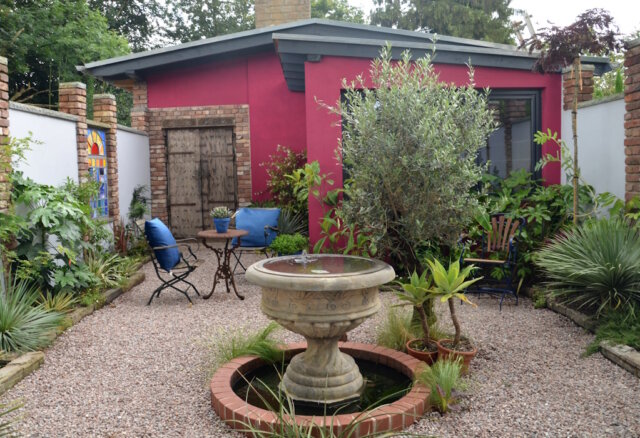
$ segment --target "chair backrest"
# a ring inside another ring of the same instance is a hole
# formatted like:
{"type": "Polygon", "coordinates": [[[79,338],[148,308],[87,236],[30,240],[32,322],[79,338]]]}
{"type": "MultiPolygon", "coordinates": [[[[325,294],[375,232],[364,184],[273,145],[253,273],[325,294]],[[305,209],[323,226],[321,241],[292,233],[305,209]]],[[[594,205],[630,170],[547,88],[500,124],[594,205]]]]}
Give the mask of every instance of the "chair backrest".
{"type": "Polygon", "coordinates": [[[491,216],[491,231],[487,231],[486,244],[486,251],[488,252],[503,251],[508,249],[509,240],[513,237],[524,222],[524,219],[507,217],[503,214],[496,214],[491,216]]]}
{"type": "MultiPolygon", "coordinates": [[[[241,247],[265,247],[271,244],[277,233],[269,228],[265,231],[265,227],[270,227],[277,228],[280,212],[280,208],[242,208],[237,210],[235,217],[235,228],[246,230],[250,233],[240,239],[241,247]]],[[[233,238],[232,244],[237,245],[237,240],[233,238]]]]}
{"type": "Polygon", "coordinates": [[[145,222],[145,227],[144,229],[146,238],[153,251],[155,258],[162,269],[169,271],[175,267],[180,262],[180,253],[177,247],[162,249],[156,249],[154,248],[176,245],[176,241],[168,227],[158,218],[153,219],[145,222]]]}

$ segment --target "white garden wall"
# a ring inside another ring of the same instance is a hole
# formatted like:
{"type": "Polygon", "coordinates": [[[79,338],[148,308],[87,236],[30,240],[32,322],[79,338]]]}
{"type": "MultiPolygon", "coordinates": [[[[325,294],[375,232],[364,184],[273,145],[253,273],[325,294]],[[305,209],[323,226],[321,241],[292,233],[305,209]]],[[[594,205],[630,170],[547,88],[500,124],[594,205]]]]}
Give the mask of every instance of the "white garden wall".
{"type": "MultiPolygon", "coordinates": [[[[600,100],[581,103],[578,110],[578,135],[579,165],[584,180],[595,187],[597,192],[610,192],[622,200],[625,196],[625,179],[624,124],[625,104],[622,94],[600,100]]],[[[562,111],[562,136],[572,152],[573,148],[571,118],[571,111],[562,111]]],[[[562,181],[565,182],[565,174],[562,181]]]]}
{"type": "Polygon", "coordinates": [[[118,155],[118,174],[120,215],[126,220],[128,215],[129,205],[131,201],[133,189],[139,185],[146,185],[148,189],[150,186],[150,175],[149,144],[148,137],[145,133],[129,128],[123,127],[119,125],[117,133],[118,155]]]}
{"type": "Polygon", "coordinates": [[[24,161],[17,166],[17,170],[22,171],[28,177],[39,183],[57,186],[63,184],[68,177],[77,182],[78,178],[78,172],[76,142],[76,117],[59,112],[42,109],[32,106],[11,102],[9,107],[10,135],[15,138],[23,138],[28,136],[30,132],[33,141],[24,161]]]}

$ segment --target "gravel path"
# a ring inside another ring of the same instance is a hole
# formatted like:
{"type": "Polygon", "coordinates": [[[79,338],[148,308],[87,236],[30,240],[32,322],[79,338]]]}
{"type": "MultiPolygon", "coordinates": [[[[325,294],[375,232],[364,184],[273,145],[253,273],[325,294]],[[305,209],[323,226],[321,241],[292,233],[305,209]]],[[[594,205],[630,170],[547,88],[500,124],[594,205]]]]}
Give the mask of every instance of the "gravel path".
{"type": "MultiPolygon", "coordinates": [[[[145,302],[158,284],[151,265],[143,267],[147,280],[108,306],[96,312],[65,332],[46,353],[45,364],[2,397],[2,401],[21,399],[25,402],[19,427],[25,435],[39,437],[237,437],[211,411],[207,380],[211,343],[235,329],[264,327],[268,320],[259,312],[260,292],[239,276],[238,283],[247,300],[241,302],[231,295],[217,291],[209,301],[195,300],[193,307],[178,293],[166,292],[148,308],[145,302]]],[[[471,334],[481,349],[472,367],[472,376],[460,412],[443,416],[429,414],[409,431],[447,437],[474,436],[640,436],[640,381],[599,355],[583,358],[581,354],[592,337],[564,318],[546,310],[534,310],[529,300],[523,300],[517,307],[508,302],[499,313],[497,299],[479,298],[477,310],[467,306],[459,307],[464,331],[471,334]]],[[[352,341],[374,342],[376,329],[384,317],[385,310],[349,334],[352,341]]],[[[210,283],[215,261],[205,252],[208,261],[191,276],[203,292],[210,283]]],[[[281,332],[282,340],[297,341],[297,336],[281,332]]],[[[383,303],[388,304],[393,298],[383,293],[383,303]]]]}

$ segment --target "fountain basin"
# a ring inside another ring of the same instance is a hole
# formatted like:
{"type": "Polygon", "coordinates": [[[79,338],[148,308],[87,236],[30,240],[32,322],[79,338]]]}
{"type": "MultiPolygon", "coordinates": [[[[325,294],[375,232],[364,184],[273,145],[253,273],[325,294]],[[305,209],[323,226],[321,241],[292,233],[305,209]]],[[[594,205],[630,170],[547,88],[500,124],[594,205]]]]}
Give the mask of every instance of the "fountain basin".
{"type": "MultiPolygon", "coordinates": [[[[329,416],[317,416],[298,415],[291,417],[286,413],[281,417],[274,412],[251,405],[234,392],[233,388],[241,379],[266,363],[253,355],[235,359],[226,364],[215,373],[210,384],[212,407],[217,414],[229,427],[244,432],[248,436],[252,436],[248,426],[266,432],[275,432],[279,430],[281,421],[294,422],[300,425],[320,427],[337,435],[349,430],[352,438],[370,436],[373,432],[398,431],[414,423],[429,409],[428,398],[428,389],[421,385],[414,385],[405,396],[394,402],[369,411],[329,416]]],[[[419,368],[425,366],[422,362],[406,354],[382,347],[366,344],[348,342],[340,344],[341,350],[353,357],[371,362],[383,364],[412,379],[419,368]]],[[[285,350],[288,358],[303,352],[306,347],[306,343],[288,344],[285,350]]]]}
{"type": "Polygon", "coordinates": [[[282,381],[282,388],[294,401],[315,404],[322,403],[330,405],[344,403],[359,398],[363,388],[364,380],[353,358],[338,349],[338,341],[345,333],[356,327],[379,310],[381,306],[378,295],[378,286],[395,279],[393,268],[381,261],[359,257],[335,255],[315,255],[311,257],[290,256],[264,260],[250,266],[246,273],[247,280],[262,287],[262,312],[284,327],[305,337],[308,346],[306,351],[294,357],[287,368],[282,381]]]}

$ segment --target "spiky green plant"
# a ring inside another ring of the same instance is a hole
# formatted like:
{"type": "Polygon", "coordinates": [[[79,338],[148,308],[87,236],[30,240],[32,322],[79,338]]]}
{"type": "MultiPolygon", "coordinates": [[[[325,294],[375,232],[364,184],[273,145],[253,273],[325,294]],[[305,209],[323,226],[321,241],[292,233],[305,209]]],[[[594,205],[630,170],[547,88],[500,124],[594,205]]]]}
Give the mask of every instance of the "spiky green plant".
{"type": "Polygon", "coordinates": [[[404,352],[406,351],[406,344],[409,340],[423,337],[421,326],[412,323],[412,318],[410,313],[404,312],[392,308],[388,310],[387,317],[383,323],[378,329],[376,341],[378,345],[404,352]]]}
{"type": "Polygon", "coordinates": [[[122,257],[118,254],[113,254],[98,252],[92,252],[86,255],[84,262],[97,281],[96,285],[97,289],[106,289],[118,287],[124,283],[130,275],[134,273],[134,264],[130,258],[122,257]]]}
{"type": "Polygon", "coordinates": [[[19,421],[20,416],[16,417],[12,415],[12,418],[6,419],[5,418],[22,407],[24,404],[17,401],[5,403],[0,403],[0,437],[7,437],[12,438],[20,436],[19,432],[14,428],[15,423],[19,421]]]}
{"type": "Polygon", "coordinates": [[[618,312],[626,316],[634,316],[640,303],[640,232],[622,219],[613,218],[590,221],[555,238],[536,254],[535,263],[543,269],[548,279],[548,286],[553,291],[552,295],[569,304],[575,304],[580,308],[588,308],[599,317],[605,312],[611,311],[618,312]]]}
{"type": "Polygon", "coordinates": [[[415,381],[424,385],[430,389],[430,404],[441,413],[445,413],[455,408],[458,401],[457,395],[457,391],[464,387],[461,377],[462,367],[462,358],[458,357],[454,359],[439,360],[431,366],[426,366],[419,372],[416,375],[415,381]]]}
{"type": "Polygon", "coordinates": [[[440,297],[442,302],[448,302],[451,317],[455,330],[455,335],[453,344],[454,348],[459,344],[461,336],[461,329],[455,309],[454,299],[459,299],[475,307],[476,305],[470,302],[464,293],[467,288],[476,282],[482,279],[482,277],[466,280],[466,279],[475,268],[473,265],[468,265],[461,270],[459,261],[451,262],[447,270],[437,259],[426,260],[433,279],[432,293],[440,297]]]}
{"type": "Polygon", "coordinates": [[[275,363],[282,362],[284,357],[284,353],[280,343],[270,336],[280,327],[276,322],[272,322],[266,327],[258,331],[248,334],[244,331],[240,331],[216,344],[214,349],[217,356],[216,365],[220,365],[238,357],[252,355],[257,356],[269,363],[275,363]]]}
{"type": "Polygon", "coordinates": [[[428,320],[424,305],[432,297],[431,290],[431,279],[427,277],[427,270],[419,276],[415,270],[407,282],[398,282],[402,289],[401,291],[395,291],[396,295],[403,303],[398,305],[410,305],[419,314],[422,331],[422,342],[424,347],[427,347],[431,342],[428,320]]]}
{"type": "Polygon", "coordinates": [[[24,280],[9,279],[5,293],[0,293],[0,350],[7,352],[35,351],[49,342],[49,333],[60,325],[63,319],[61,313],[46,310],[42,305],[37,304],[39,291],[24,280]]]}
{"type": "Polygon", "coordinates": [[[78,298],[74,296],[72,292],[67,290],[64,290],[54,294],[49,291],[45,293],[40,293],[38,303],[42,305],[45,310],[50,311],[55,311],[61,314],[67,313],[73,310],[75,305],[78,303],[78,298]]]}
{"type": "Polygon", "coordinates": [[[278,219],[278,233],[281,234],[292,234],[290,235],[300,234],[304,236],[308,236],[308,225],[303,215],[299,213],[295,213],[291,208],[283,208],[278,219]]]}

